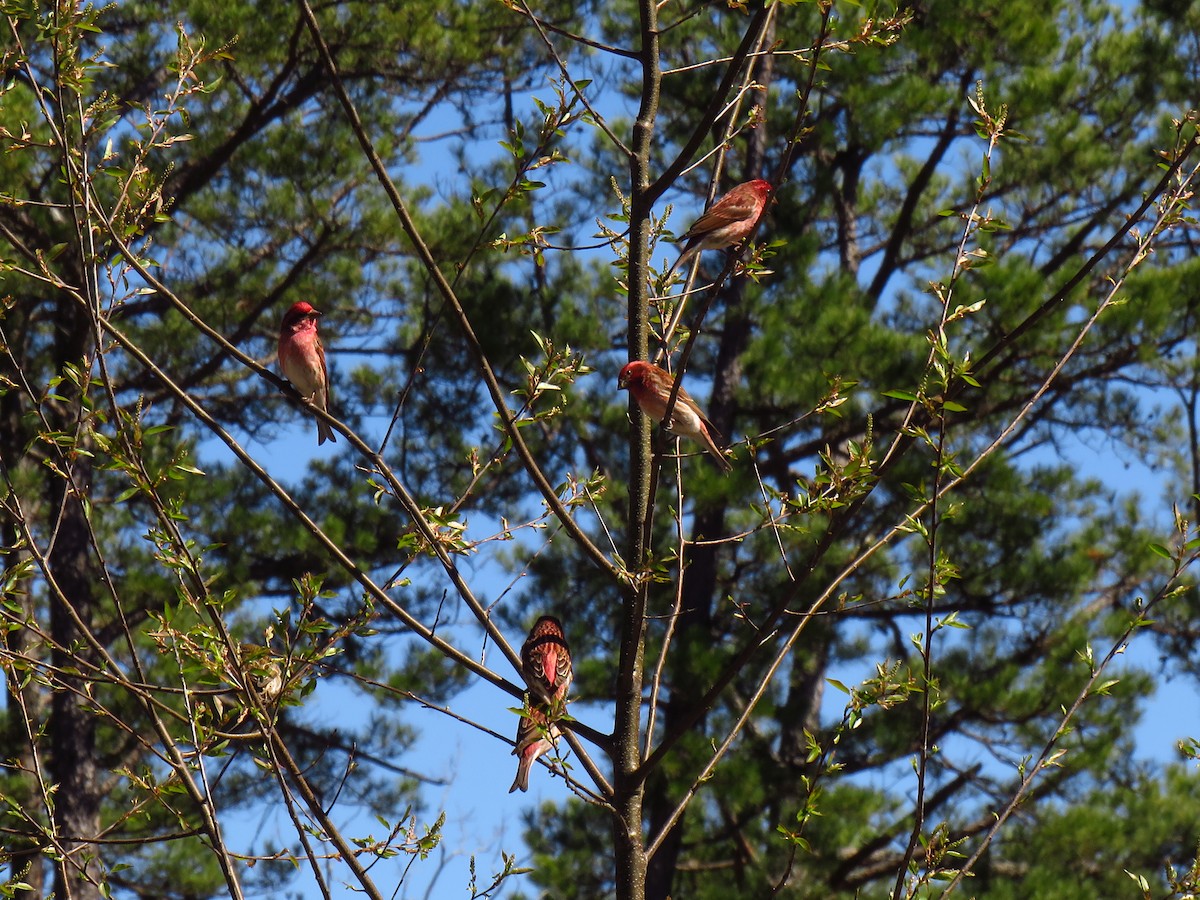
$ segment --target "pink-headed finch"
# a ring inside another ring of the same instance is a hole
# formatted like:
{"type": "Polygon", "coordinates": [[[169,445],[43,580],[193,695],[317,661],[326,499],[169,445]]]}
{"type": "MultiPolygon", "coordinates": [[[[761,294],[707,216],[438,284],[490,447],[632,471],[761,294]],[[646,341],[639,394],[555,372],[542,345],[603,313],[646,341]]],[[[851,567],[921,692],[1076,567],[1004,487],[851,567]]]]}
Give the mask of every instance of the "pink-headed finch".
{"type": "MultiPolygon", "coordinates": [[[[304,300],[292,305],[282,320],[278,345],[278,356],[282,373],[308,402],[327,413],[330,396],[325,352],[318,334],[317,320],[323,314],[304,300]]],[[[337,439],[328,424],[318,420],[318,444],[337,439]]]]}
{"type": "MultiPolygon", "coordinates": [[[[618,389],[628,389],[642,411],[656,423],[661,423],[666,415],[668,402],[674,385],[674,378],[661,368],[645,361],[632,361],[622,368],[618,377],[618,389]]],[[[726,473],[733,467],[717,445],[720,435],[685,389],[680,387],[667,429],[671,434],[700,442],[726,473]]]]}

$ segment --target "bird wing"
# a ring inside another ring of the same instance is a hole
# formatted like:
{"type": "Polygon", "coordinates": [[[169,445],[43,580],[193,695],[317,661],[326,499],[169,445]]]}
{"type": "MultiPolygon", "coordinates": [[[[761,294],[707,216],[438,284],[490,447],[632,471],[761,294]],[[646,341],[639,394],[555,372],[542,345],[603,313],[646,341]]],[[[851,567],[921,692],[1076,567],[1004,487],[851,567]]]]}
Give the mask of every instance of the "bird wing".
{"type": "Polygon", "coordinates": [[[755,210],[756,200],[753,195],[743,194],[724,197],[702,215],[679,240],[683,240],[710,232],[744,219],[755,210]]]}

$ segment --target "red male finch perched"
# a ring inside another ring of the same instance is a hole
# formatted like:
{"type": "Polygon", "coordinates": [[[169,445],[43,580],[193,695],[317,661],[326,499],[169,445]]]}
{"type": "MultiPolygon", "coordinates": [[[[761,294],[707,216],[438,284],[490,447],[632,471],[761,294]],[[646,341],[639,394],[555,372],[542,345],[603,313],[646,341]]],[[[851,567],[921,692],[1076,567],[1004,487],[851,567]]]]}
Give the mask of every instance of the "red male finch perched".
{"type": "MultiPolygon", "coordinates": [[[[659,367],[645,361],[634,361],[625,365],[619,373],[618,389],[628,389],[643,412],[658,424],[663,421],[674,382],[672,376],[659,367]]],[[[716,444],[719,434],[687,392],[682,386],[678,392],[668,429],[671,434],[692,439],[702,443],[707,451],[719,464],[724,472],[728,472],[733,467],[716,444]]]]}
{"type": "Polygon", "coordinates": [[[521,654],[522,674],[530,688],[538,698],[554,703],[564,703],[573,675],[570,652],[560,621],[553,616],[543,615],[535,623],[522,647],[521,654]]]}
{"type": "Polygon", "coordinates": [[[509,794],[519,789],[523,792],[527,791],[531,768],[536,760],[551,749],[561,734],[557,726],[552,724],[547,729],[547,718],[545,712],[536,706],[528,708],[520,718],[516,738],[516,745],[512,753],[519,758],[518,770],[509,794]]]}
{"type": "Polygon", "coordinates": [[[748,238],[754,230],[772,191],[770,183],[761,178],[737,185],[712,205],[677,241],[686,242],[682,252],[668,273],[667,278],[692,257],[704,250],[729,248],[739,244],[748,238]]]}
{"type": "MultiPolygon", "coordinates": [[[[328,411],[329,394],[328,373],[324,349],[318,334],[317,321],[322,314],[307,302],[301,301],[294,304],[284,316],[281,326],[278,347],[278,355],[282,373],[305,399],[323,411],[328,411]]],[[[318,420],[319,446],[327,440],[336,441],[334,433],[328,424],[318,420]]]]}

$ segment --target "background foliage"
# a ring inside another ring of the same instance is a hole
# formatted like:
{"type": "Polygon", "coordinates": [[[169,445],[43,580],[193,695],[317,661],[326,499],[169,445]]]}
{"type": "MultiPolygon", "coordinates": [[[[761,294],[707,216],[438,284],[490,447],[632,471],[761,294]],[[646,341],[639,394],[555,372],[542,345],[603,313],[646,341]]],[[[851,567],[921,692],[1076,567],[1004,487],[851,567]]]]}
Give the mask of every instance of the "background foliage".
{"type": "MultiPolygon", "coordinates": [[[[1200,484],[1195,327],[1198,3],[1022,3],[524,3],[118,3],[106,8],[15,1],[4,5],[0,107],[0,611],[6,691],[0,733],[6,896],[210,897],[288,890],[404,895],[429,868],[446,824],[423,790],[444,762],[414,755],[413,709],[442,709],[464,731],[463,689],[486,685],[499,709],[522,703],[514,648],[540,612],[563,617],[576,662],[574,719],[551,762],[575,799],[527,811],[525,843],[471,869],[470,896],[641,897],[1190,896],[1197,882],[1194,741],[1169,765],[1133,753],[1140,712],[1164,679],[1196,677],[1193,579],[1200,484]],[[732,444],[732,475],[658,433],[614,388],[621,364],[663,352],[732,444]],[[313,454],[313,413],[274,371],[278,320],[301,298],[323,311],[339,440],[313,454]],[[685,281],[664,279],[680,235],[708,199],[757,176],[777,185],[777,197],[741,258],[709,252],[685,281]],[[1083,472],[1081,447],[1110,456],[1113,465],[1083,472]],[[1152,665],[1112,663],[1128,647],[1152,665]],[[663,328],[685,295],[679,330],[663,328]]],[[[509,731],[472,765],[510,773],[509,731]]]]}

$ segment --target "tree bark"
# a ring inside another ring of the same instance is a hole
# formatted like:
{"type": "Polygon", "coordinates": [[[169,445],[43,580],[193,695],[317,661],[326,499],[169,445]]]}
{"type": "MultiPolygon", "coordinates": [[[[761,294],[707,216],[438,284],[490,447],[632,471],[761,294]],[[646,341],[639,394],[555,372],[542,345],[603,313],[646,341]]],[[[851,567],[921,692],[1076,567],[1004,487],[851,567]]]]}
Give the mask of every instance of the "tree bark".
{"type": "MultiPolygon", "coordinates": [[[[45,718],[46,693],[36,679],[23,685],[24,673],[11,665],[16,660],[42,657],[43,650],[26,627],[3,628],[2,641],[9,665],[5,666],[6,727],[0,737],[0,759],[13,760],[15,768],[8,770],[13,783],[13,799],[29,818],[44,826],[40,814],[44,809],[36,773],[35,749],[30,736],[38,732],[45,718]]],[[[14,826],[27,832],[27,838],[11,836],[5,841],[11,877],[29,884],[31,889],[14,893],[15,900],[39,900],[46,895],[43,841],[39,828],[33,822],[10,819],[14,826]]],[[[20,391],[9,390],[0,395],[0,463],[8,479],[16,479],[24,450],[31,436],[24,422],[25,408],[20,391]]],[[[13,611],[5,613],[5,621],[31,621],[35,618],[37,601],[29,586],[31,578],[14,584],[11,591],[0,599],[13,611]]],[[[0,526],[0,540],[7,553],[1,558],[5,570],[13,570],[28,556],[21,551],[21,533],[16,519],[5,509],[0,526]]],[[[27,333],[28,321],[27,309],[15,305],[4,318],[5,335],[27,333]]],[[[23,367],[28,345],[23,341],[10,341],[9,350],[18,368],[23,367]]],[[[0,372],[15,383],[19,373],[8,366],[8,358],[4,356],[0,372]]]]}
{"type": "MultiPolygon", "coordinates": [[[[93,466],[90,452],[72,452],[68,447],[62,456],[68,466],[66,479],[53,471],[47,475],[47,514],[53,525],[53,540],[46,557],[53,583],[49,608],[50,631],[54,644],[50,656],[56,678],[49,725],[50,777],[57,786],[53,814],[55,829],[66,855],[55,864],[55,895],[73,900],[99,900],[100,867],[94,842],[100,823],[95,717],[88,706],[89,684],[67,670],[86,670],[94,657],[84,637],[94,631],[97,603],[96,578],[91,559],[88,514],[84,501],[91,488],[93,466]]],[[[81,365],[87,371],[85,357],[91,334],[90,326],[69,300],[60,302],[56,347],[60,370],[67,364],[81,365]]],[[[77,435],[76,451],[90,449],[86,425],[80,422],[82,407],[77,393],[70,393],[55,411],[50,423],[64,433],[77,435]]]]}
{"type": "MultiPolygon", "coordinates": [[[[35,818],[42,805],[36,780],[34,750],[28,734],[36,733],[43,716],[43,694],[35,680],[22,686],[23,677],[21,671],[6,666],[6,704],[7,716],[0,757],[13,760],[10,777],[15,784],[12,800],[31,818],[35,818]]],[[[31,822],[10,820],[26,837],[11,836],[5,841],[9,855],[10,878],[30,885],[30,889],[13,893],[16,900],[34,900],[45,896],[42,844],[38,831],[31,822]]],[[[4,651],[10,661],[39,653],[26,628],[4,629],[3,640],[4,651]]],[[[26,620],[33,615],[31,596],[22,587],[1,598],[5,603],[20,608],[26,620]]],[[[18,547],[17,528],[7,516],[2,526],[4,547],[18,547]]],[[[16,566],[19,561],[15,555],[8,560],[8,567],[16,566]]]]}

